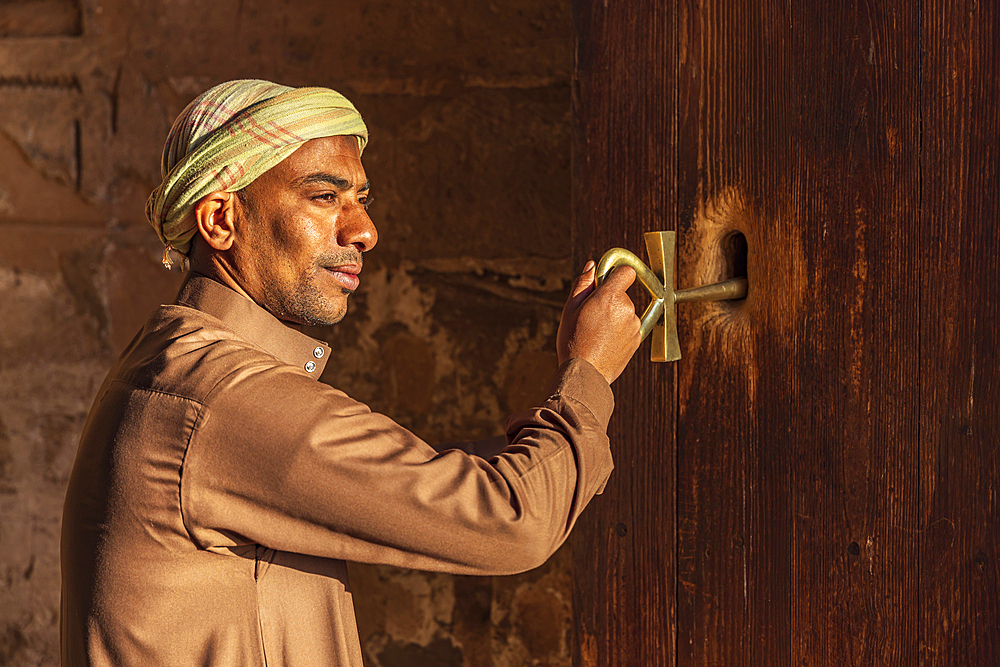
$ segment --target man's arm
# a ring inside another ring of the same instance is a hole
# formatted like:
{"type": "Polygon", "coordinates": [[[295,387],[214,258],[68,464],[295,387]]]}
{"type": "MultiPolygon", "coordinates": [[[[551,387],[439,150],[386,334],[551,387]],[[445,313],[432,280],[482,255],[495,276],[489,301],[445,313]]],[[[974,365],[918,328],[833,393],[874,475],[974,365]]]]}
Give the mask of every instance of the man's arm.
{"type": "Polygon", "coordinates": [[[564,320],[569,358],[562,363],[548,401],[509,420],[505,448],[489,460],[454,450],[439,454],[407,430],[332,388],[315,382],[294,368],[260,362],[234,371],[209,397],[207,418],[194,431],[185,460],[180,492],[185,524],[196,544],[207,549],[253,543],[280,550],[348,560],[472,574],[504,574],[535,567],[560,545],[588,501],[603,485],[613,466],[606,430],[614,402],[607,380],[616,377],[627,359],[619,344],[639,329],[634,312],[622,314],[630,276],[615,274],[599,290],[592,289],[592,268],[577,281],[564,320]]]}

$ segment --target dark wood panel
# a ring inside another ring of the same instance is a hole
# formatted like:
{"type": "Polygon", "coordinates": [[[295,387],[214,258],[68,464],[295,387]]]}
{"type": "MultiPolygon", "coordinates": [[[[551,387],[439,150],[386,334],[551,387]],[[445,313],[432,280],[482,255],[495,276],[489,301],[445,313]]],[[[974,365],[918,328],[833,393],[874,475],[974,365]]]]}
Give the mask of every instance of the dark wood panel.
{"type": "Polygon", "coordinates": [[[730,234],[740,231],[748,239],[750,294],[745,303],[681,305],[681,361],[671,370],[636,362],[615,387],[619,405],[613,430],[619,464],[605,498],[596,500],[574,542],[578,581],[595,572],[597,586],[581,585],[576,601],[581,664],[774,665],[1000,665],[1000,462],[1000,371],[998,367],[1000,142],[1000,27],[994,2],[841,2],[824,7],[802,0],[675,0],[666,7],[575,2],[579,75],[574,90],[574,227],[579,261],[615,244],[639,250],[643,231],[676,227],[680,234],[678,279],[682,288],[728,277],[730,234]]]}
{"type": "Polygon", "coordinates": [[[923,125],[920,302],[921,322],[921,492],[917,527],[921,542],[921,665],[986,667],[1000,665],[1000,466],[997,455],[1000,438],[1000,333],[1000,227],[1000,83],[1000,22],[995,1],[924,2],[923,47],[923,125]]]}
{"type": "MultiPolygon", "coordinates": [[[[609,433],[617,466],[604,494],[594,499],[573,533],[574,569],[577,582],[574,609],[577,622],[577,665],[673,665],[674,533],[674,377],[671,365],[650,363],[647,343],[614,386],[617,408],[609,433]]],[[[673,12],[660,0],[622,4],[579,0],[573,3],[578,43],[576,75],[573,86],[574,126],[574,253],[578,265],[616,245],[644,254],[642,235],[645,231],[673,229],[673,181],[674,103],[673,54],[663,46],[675,43],[673,12]]],[[[634,301],[645,303],[644,292],[634,288],[634,301]]]]}
{"type": "Polygon", "coordinates": [[[747,235],[751,292],[746,304],[692,306],[682,319],[687,358],[679,363],[678,497],[678,663],[682,665],[915,664],[915,540],[897,527],[913,523],[912,506],[898,501],[917,494],[916,388],[918,324],[914,305],[894,296],[904,292],[915,271],[916,236],[903,232],[918,213],[917,11],[904,2],[839,4],[833,12],[807,2],[689,2],[680,39],[692,56],[682,62],[678,158],[679,204],[692,212],[681,224],[690,240],[680,265],[685,285],[722,277],[701,254],[721,251],[720,239],[735,230],[747,235]]]}
{"type": "Polygon", "coordinates": [[[919,239],[912,224],[919,214],[919,7],[904,0],[879,3],[847,3],[832,20],[802,1],[797,48],[807,59],[796,71],[798,137],[805,147],[801,156],[804,242],[811,256],[807,264],[820,315],[810,314],[801,331],[807,343],[798,349],[797,370],[808,385],[813,414],[797,438],[805,450],[796,466],[796,608],[792,617],[800,643],[794,660],[809,659],[821,664],[915,665],[917,658],[917,543],[910,529],[917,517],[913,500],[919,493],[918,424],[919,315],[914,300],[905,298],[918,268],[919,239]]]}
{"type": "Polygon", "coordinates": [[[788,489],[788,467],[780,440],[760,451],[758,432],[770,423],[760,391],[770,392],[777,373],[779,384],[791,366],[787,361],[761,373],[787,346],[786,336],[776,337],[765,358],[760,358],[761,338],[754,332],[767,321],[779,327],[792,258],[784,241],[790,237],[789,190],[788,6],[782,2],[697,2],[685,0],[677,3],[680,22],[678,40],[679,96],[677,162],[679,224],[682,237],[678,263],[678,287],[690,287],[727,278],[727,237],[736,232],[746,235],[751,290],[746,302],[681,305],[679,334],[684,357],[677,363],[679,404],[677,440],[678,550],[678,665],[749,665],[787,658],[791,642],[789,620],[790,533],[779,517],[787,517],[788,497],[767,494],[760,481],[788,489]],[[758,633],[769,645],[768,653],[753,661],[758,633]],[[773,504],[764,523],[758,513],[761,501],[773,504]]]}

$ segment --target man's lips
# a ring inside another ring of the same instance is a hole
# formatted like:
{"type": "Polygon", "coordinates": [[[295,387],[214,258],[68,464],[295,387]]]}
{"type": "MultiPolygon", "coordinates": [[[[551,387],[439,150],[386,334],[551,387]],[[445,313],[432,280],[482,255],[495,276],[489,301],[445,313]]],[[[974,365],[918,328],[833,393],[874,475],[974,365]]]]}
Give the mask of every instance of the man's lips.
{"type": "Polygon", "coordinates": [[[353,291],[358,288],[360,281],[357,274],[362,270],[360,265],[349,264],[351,265],[342,265],[334,267],[326,267],[326,270],[330,272],[333,276],[346,290],[353,291]]]}

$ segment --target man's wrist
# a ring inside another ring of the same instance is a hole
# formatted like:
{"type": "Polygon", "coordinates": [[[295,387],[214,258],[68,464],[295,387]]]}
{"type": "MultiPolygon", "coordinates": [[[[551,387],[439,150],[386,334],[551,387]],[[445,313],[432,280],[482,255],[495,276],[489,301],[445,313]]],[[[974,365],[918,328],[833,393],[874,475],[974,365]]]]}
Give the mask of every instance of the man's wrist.
{"type": "Polygon", "coordinates": [[[567,397],[586,406],[601,424],[606,429],[614,408],[614,397],[607,379],[593,364],[583,357],[572,357],[560,365],[550,392],[550,399],[557,399],[561,397],[567,397]]]}

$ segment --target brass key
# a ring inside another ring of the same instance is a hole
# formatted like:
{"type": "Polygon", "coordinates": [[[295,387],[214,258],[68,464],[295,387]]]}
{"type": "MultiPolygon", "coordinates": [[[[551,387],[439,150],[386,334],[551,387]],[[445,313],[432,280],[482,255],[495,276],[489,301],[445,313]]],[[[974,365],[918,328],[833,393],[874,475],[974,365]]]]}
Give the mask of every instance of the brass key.
{"type": "Polygon", "coordinates": [[[644,236],[650,261],[648,268],[634,253],[622,248],[613,248],[604,254],[597,266],[596,281],[599,286],[614,267],[625,265],[632,267],[636,272],[638,279],[654,299],[641,316],[640,336],[643,340],[652,332],[651,360],[655,362],[675,361],[681,358],[677,330],[675,304],[684,302],[734,300],[745,298],[748,291],[748,280],[742,277],[703,286],[674,291],[674,275],[676,232],[663,232],[647,232],[644,236]]]}

